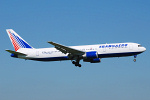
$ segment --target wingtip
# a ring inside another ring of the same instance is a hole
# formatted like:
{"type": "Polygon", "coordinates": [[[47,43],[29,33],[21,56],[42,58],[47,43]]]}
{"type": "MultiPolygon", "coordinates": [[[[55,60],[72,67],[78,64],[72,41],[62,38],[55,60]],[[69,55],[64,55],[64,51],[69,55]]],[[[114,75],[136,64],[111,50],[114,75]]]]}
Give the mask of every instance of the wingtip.
{"type": "Polygon", "coordinates": [[[9,51],[9,49],[5,49],[5,51],[9,51]]]}
{"type": "Polygon", "coordinates": [[[48,41],[47,43],[54,43],[52,41],[48,41]]]}

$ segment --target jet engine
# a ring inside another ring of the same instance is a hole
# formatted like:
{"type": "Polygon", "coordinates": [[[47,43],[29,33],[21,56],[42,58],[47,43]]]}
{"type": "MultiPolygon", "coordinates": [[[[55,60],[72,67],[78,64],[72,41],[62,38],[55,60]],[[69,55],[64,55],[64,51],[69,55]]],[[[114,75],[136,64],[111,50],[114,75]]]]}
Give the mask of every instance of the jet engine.
{"type": "Polygon", "coordinates": [[[97,51],[90,51],[92,52],[87,52],[83,55],[83,59],[89,59],[98,58],[98,55],[97,51]]]}
{"type": "Polygon", "coordinates": [[[94,59],[83,59],[84,62],[97,63],[101,62],[101,59],[100,58],[96,58],[94,59]]]}

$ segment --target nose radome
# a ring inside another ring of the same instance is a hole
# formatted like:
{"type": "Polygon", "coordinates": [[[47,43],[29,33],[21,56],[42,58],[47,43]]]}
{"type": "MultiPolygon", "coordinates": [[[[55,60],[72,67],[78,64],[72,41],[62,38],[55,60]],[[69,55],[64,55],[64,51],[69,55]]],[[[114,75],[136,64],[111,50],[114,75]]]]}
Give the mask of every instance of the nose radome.
{"type": "Polygon", "coordinates": [[[146,51],[146,48],[144,47],[143,51],[146,51]]]}

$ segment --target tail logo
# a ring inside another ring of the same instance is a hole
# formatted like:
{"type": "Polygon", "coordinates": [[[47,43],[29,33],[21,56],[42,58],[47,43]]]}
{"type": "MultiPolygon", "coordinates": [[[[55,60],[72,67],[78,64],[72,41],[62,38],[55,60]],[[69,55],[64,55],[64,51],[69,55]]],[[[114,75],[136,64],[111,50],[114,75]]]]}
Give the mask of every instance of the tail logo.
{"type": "Polygon", "coordinates": [[[21,48],[33,48],[24,40],[16,33],[14,33],[10,31],[8,31],[9,36],[13,45],[15,49],[15,51],[16,51],[21,48]]]}

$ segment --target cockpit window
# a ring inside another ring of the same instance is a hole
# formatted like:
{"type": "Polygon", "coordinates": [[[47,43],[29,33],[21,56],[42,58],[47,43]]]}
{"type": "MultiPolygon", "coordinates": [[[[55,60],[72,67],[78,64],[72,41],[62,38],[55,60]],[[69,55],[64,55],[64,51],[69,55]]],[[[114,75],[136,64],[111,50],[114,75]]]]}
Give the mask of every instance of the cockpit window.
{"type": "Polygon", "coordinates": [[[142,47],[142,45],[138,45],[138,47],[142,47]]]}

